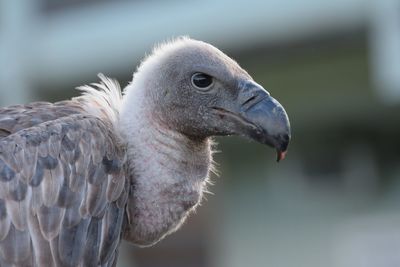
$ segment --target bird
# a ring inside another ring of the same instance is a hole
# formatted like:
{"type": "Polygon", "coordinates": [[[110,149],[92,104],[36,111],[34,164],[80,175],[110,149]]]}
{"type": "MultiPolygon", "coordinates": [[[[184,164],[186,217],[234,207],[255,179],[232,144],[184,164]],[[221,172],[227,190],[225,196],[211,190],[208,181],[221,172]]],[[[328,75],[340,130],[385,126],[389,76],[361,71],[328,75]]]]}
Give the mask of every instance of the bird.
{"type": "Polygon", "coordinates": [[[59,102],[37,102],[0,108],[0,266],[116,266],[119,243],[124,240],[141,247],[150,246],[176,231],[201,202],[213,167],[213,137],[236,135],[276,148],[278,162],[285,157],[291,135],[290,123],[285,109],[235,61],[211,44],[187,37],[180,37],[158,44],[139,64],[130,83],[122,90],[117,81],[99,73],[99,82],[79,87],[81,95],[59,102]]]}

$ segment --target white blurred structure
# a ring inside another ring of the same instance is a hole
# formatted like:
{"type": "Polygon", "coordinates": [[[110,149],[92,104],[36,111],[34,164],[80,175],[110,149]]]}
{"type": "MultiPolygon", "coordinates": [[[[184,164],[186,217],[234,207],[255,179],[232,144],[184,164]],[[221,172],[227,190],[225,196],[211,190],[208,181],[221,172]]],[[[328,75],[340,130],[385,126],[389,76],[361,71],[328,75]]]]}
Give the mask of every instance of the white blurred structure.
{"type": "Polygon", "coordinates": [[[371,1],[372,5],[371,12],[371,27],[370,36],[372,67],[374,81],[376,84],[383,99],[390,103],[396,102],[397,104],[400,100],[400,0],[381,0],[379,1],[371,1]]]}
{"type": "MultiPolygon", "coordinates": [[[[68,80],[73,80],[107,70],[130,69],[134,70],[134,63],[157,42],[176,36],[185,35],[205,40],[225,49],[239,48],[249,43],[278,43],[320,34],[325,35],[334,32],[347,31],[351,28],[358,28],[366,25],[369,0],[340,0],[330,1],[308,0],[296,0],[288,2],[278,0],[268,1],[253,0],[232,2],[228,0],[214,1],[210,0],[198,1],[128,1],[102,2],[83,5],[84,1],[72,1],[76,6],[58,10],[47,10],[46,6],[58,5],[48,0],[21,0],[17,1],[1,0],[0,9],[1,24],[0,31],[0,62],[5,65],[0,69],[8,71],[0,73],[0,91],[2,95],[0,104],[8,104],[28,101],[30,97],[29,90],[32,84],[58,84],[68,80]]],[[[61,5],[67,5],[68,1],[56,1],[61,5]]]]}
{"type": "Polygon", "coordinates": [[[379,266],[390,267],[400,266],[400,216],[391,214],[381,214],[372,216],[361,216],[361,217],[343,224],[338,228],[334,238],[333,247],[334,255],[333,259],[336,267],[375,267],[379,266]]]}

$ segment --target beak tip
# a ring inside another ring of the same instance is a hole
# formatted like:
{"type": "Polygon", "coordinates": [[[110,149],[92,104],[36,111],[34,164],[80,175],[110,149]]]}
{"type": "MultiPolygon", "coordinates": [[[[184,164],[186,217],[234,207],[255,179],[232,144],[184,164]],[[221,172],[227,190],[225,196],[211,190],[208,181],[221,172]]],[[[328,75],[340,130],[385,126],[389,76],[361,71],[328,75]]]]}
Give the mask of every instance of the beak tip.
{"type": "Polygon", "coordinates": [[[290,140],[290,129],[288,134],[286,134],[280,135],[278,139],[279,141],[277,147],[276,145],[277,157],[277,162],[279,162],[284,159],[285,159],[287,152],[288,147],[290,140]]]}
{"type": "Polygon", "coordinates": [[[285,159],[287,151],[285,151],[277,150],[277,162],[279,162],[284,159],[285,159]]]}

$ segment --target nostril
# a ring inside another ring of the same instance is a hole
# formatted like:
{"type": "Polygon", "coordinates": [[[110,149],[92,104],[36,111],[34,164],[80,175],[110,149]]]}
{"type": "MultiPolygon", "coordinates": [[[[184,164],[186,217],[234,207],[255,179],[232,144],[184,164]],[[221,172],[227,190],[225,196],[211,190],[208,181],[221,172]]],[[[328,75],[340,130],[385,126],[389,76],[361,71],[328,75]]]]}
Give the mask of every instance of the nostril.
{"type": "Polygon", "coordinates": [[[249,103],[255,99],[256,99],[257,96],[255,95],[253,96],[248,99],[243,103],[242,102],[242,106],[243,106],[249,103]]]}
{"type": "Polygon", "coordinates": [[[268,98],[268,95],[264,94],[255,94],[249,98],[241,104],[242,108],[244,108],[245,111],[249,110],[251,108],[265,99],[268,98]]]}

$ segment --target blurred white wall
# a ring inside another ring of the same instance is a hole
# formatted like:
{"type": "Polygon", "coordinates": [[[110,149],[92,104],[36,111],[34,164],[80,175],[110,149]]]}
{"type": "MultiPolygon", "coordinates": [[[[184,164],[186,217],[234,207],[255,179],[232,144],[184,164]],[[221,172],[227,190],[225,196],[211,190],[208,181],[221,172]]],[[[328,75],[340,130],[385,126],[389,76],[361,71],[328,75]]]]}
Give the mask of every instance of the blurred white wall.
{"type": "Polygon", "coordinates": [[[156,43],[175,36],[186,35],[211,42],[224,49],[240,49],[254,43],[278,43],[320,34],[324,35],[334,32],[346,31],[350,28],[359,28],[366,24],[369,0],[339,0],[331,1],[309,0],[296,0],[288,2],[276,0],[264,1],[259,0],[239,1],[220,0],[188,1],[123,1],[109,2],[101,1],[97,4],[84,5],[84,1],[73,1],[83,4],[59,10],[47,10],[46,6],[52,1],[42,0],[2,0],[0,6],[1,25],[0,30],[0,92],[2,96],[0,104],[7,104],[29,101],[31,85],[59,84],[109,70],[134,69],[137,61],[156,43]]]}

